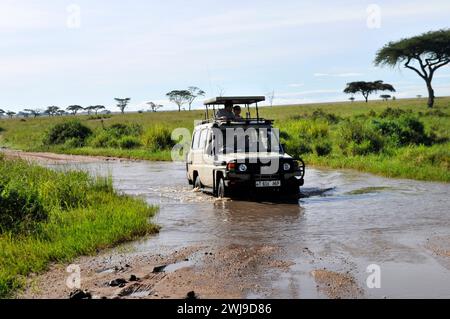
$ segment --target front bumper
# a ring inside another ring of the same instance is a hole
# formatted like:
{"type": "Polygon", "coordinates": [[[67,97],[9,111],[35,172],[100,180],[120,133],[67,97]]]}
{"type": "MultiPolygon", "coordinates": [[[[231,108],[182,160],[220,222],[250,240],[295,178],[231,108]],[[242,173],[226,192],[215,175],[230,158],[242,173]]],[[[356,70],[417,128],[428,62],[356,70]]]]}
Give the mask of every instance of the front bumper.
{"type": "Polygon", "coordinates": [[[256,190],[254,189],[263,190],[267,189],[278,190],[289,189],[298,187],[303,186],[304,182],[302,175],[300,171],[291,172],[279,174],[266,175],[258,174],[232,173],[228,173],[225,177],[225,186],[231,189],[249,189],[256,190]],[[281,187],[256,188],[256,181],[274,181],[276,180],[281,181],[281,187]]]}

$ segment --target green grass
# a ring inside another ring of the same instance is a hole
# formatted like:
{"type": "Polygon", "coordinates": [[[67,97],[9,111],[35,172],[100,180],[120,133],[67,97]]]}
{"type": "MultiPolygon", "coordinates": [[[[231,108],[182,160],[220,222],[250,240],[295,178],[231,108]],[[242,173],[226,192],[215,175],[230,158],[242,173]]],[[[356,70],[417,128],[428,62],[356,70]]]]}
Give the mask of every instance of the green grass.
{"type": "MultiPolygon", "coordinates": [[[[435,108],[431,111],[427,108],[425,99],[409,99],[392,101],[350,102],[264,107],[259,110],[262,117],[274,119],[277,127],[290,136],[294,136],[295,143],[287,141],[288,151],[305,159],[308,165],[322,166],[336,168],[350,168],[391,177],[400,177],[416,179],[449,182],[449,159],[450,97],[437,98],[435,108]],[[342,132],[342,122],[351,119],[366,127],[371,120],[378,119],[386,108],[399,109],[408,111],[422,123],[427,136],[433,137],[433,142],[423,145],[416,143],[406,145],[381,145],[386,142],[383,135],[365,130],[364,143],[349,145],[347,151],[338,145],[345,139],[337,134],[342,132]],[[318,110],[323,114],[316,117],[312,114],[318,110]],[[305,137],[302,141],[297,137],[301,133],[305,137]],[[377,146],[380,152],[372,153],[377,146]]],[[[91,119],[87,116],[76,116],[81,123],[92,130],[93,136],[87,138],[82,148],[70,141],[61,145],[44,145],[46,132],[57,123],[66,122],[74,116],[63,117],[28,119],[24,122],[18,119],[0,119],[0,146],[29,151],[43,151],[83,155],[97,155],[152,160],[170,160],[170,144],[166,142],[167,134],[162,131],[170,131],[180,127],[192,130],[195,121],[204,118],[204,111],[172,112],[118,114],[102,120],[91,119]],[[111,129],[116,123],[141,128],[141,132],[131,131],[121,136],[115,136],[111,129]],[[157,148],[159,142],[165,144],[157,148]]]]}
{"type": "Polygon", "coordinates": [[[74,171],[58,172],[19,160],[11,161],[0,159],[0,253],[0,298],[10,297],[23,286],[28,275],[45,271],[51,262],[70,262],[77,256],[96,253],[97,249],[102,249],[158,231],[158,227],[153,224],[148,219],[156,214],[157,208],[148,206],[143,200],[118,194],[113,190],[111,178],[92,178],[85,172],[74,171]]]}

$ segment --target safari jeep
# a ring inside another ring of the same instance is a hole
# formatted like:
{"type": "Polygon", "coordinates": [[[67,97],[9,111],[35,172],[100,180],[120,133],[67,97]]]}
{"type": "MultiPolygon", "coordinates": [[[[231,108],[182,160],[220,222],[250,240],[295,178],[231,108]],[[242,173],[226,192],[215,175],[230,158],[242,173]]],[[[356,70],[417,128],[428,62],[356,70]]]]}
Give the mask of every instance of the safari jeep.
{"type": "Polygon", "coordinates": [[[301,159],[297,160],[286,154],[282,145],[280,144],[278,130],[272,126],[272,121],[259,118],[257,103],[265,100],[265,97],[220,97],[206,101],[206,119],[195,126],[192,139],[191,148],[187,155],[186,167],[188,181],[195,188],[211,192],[216,196],[220,198],[246,193],[267,192],[298,197],[300,188],[304,183],[305,165],[301,159]],[[215,107],[231,103],[235,105],[245,105],[247,110],[245,118],[237,120],[231,119],[215,119],[215,107]],[[256,103],[257,118],[251,118],[249,105],[256,103]],[[212,105],[214,117],[209,120],[209,109],[212,105]]]}

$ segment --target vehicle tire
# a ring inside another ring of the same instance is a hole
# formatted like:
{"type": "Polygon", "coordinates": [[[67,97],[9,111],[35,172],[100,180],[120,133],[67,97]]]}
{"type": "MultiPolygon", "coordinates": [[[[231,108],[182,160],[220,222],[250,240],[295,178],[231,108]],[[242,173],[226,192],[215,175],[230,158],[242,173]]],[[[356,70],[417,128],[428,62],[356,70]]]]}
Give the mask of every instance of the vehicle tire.
{"type": "Polygon", "coordinates": [[[196,176],[193,184],[193,188],[196,189],[201,189],[203,188],[203,184],[202,186],[199,176],[196,176]]]}
{"type": "Polygon", "coordinates": [[[283,189],[282,188],[282,193],[291,198],[299,198],[300,194],[300,187],[297,185],[290,185],[283,189]]]}
{"type": "Polygon", "coordinates": [[[219,181],[217,188],[217,197],[220,198],[225,198],[229,196],[229,193],[226,186],[223,178],[220,178],[219,181]]]}

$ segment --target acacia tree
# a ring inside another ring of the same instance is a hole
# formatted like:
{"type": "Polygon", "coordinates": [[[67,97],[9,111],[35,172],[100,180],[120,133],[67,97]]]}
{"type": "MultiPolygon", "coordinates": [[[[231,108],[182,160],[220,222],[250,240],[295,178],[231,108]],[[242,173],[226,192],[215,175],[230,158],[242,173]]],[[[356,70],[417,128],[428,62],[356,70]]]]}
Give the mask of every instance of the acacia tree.
{"type": "Polygon", "coordinates": [[[95,110],[95,106],[88,106],[83,109],[86,110],[88,113],[88,115],[92,115],[90,114],[95,110]]]}
{"type": "Polygon", "coordinates": [[[348,99],[353,103],[355,101],[355,97],[353,96],[352,96],[348,99]]]}
{"type": "Polygon", "coordinates": [[[0,118],[4,113],[5,115],[5,111],[2,109],[0,109],[0,118]]]}
{"type": "Polygon", "coordinates": [[[435,74],[436,70],[450,63],[450,29],[443,29],[443,30],[428,32],[414,37],[408,38],[395,42],[390,42],[378,51],[374,62],[376,66],[380,66],[387,65],[393,67],[402,63],[404,67],[414,71],[425,81],[428,93],[428,107],[433,108],[435,97],[432,85],[432,81],[435,74]]]}
{"type": "Polygon", "coordinates": [[[204,91],[197,87],[193,86],[190,86],[187,91],[191,92],[187,102],[189,106],[189,111],[191,111],[191,108],[192,104],[196,98],[200,96],[204,96],[206,94],[205,91],[204,91]]]}
{"type": "Polygon", "coordinates": [[[388,101],[391,97],[391,95],[383,94],[385,95],[380,95],[380,98],[384,100],[384,101],[388,101]]]}
{"type": "Polygon", "coordinates": [[[9,118],[12,118],[15,114],[16,116],[16,113],[12,111],[7,111],[6,113],[9,118]]]}
{"type": "Polygon", "coordinates": [[[129,101],[130,103],[131,98],[115,98],[116,103],[117,101],[117,106],[120,110],[123,115],[125,110],[125,109],[128,105],[129,101]]]}
{"type": "Polygon", "coordinates": [[[83,110],[83,107],[79,105],[71,105],[67,107],[67,110],[71,112],[75,116],[79,111],[83,110]]]}
{"type": "Polygon", "coordinates": [[[348,83],[346,88],[344,89],[344,93],[348,94],[352,94],[361,93],[365,99],[366,103],[368,102],[368,98],[370,94],[376,93],[379,91],[388,91],[395,92],[395,91],[394,87],[390,84],[384,83],[380,80],[381,81],[369,82],[360,81],[348,83]]]}
{"type": "Polygon", "coordinates": [[[25,118],[28,118],[30,114],[26,111],[24,110],[22,111],[21,111],[16,115],[21,116],[25,118]]]}
{"type": "Polygon", "coordinates": [[[158,112],[156,111],[164,106],[162,105],[156,104],[153,102],[148,102],[147,104],[149,105],[153,113],[154,112],[158,112]]]}
{"type": "Polygon", "coordinates": [[[49,114],[47,115],[52,116],[56,115],[59,109],[59,107],[57,106],[49,106],[44,113],[49,114]]]}
{"type": "Polygon", "coordinates": [[[191,93],[187,90],[174,90],[166,94],[170,101],[174,103],[178,106],[178,111],[181,112],[181,109],[184,104],[188,103],[191,97],[191,93]]]}
{"type": "Polygon", "coordinates": [[[99,110],[104,110],[105,108],[105,106],[101,105],[97,105],[95,106],[94,107],[95,115],[97,115],[99,110]]]}
{"type": "Polygon", "coordinates": [[[38,109],[26,109],[23,111],[30,113],[35,118],[40,115],[42,111],[38,109]]]}

